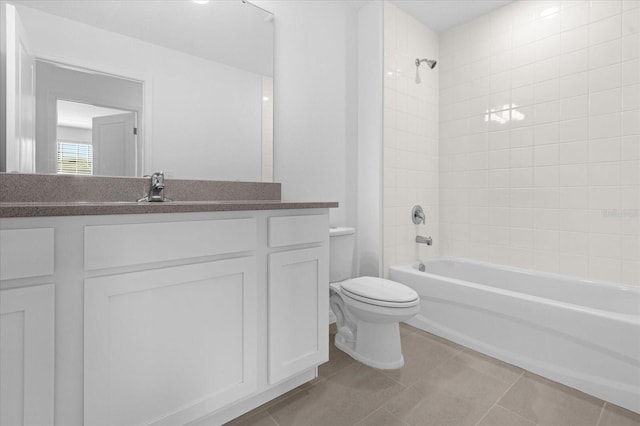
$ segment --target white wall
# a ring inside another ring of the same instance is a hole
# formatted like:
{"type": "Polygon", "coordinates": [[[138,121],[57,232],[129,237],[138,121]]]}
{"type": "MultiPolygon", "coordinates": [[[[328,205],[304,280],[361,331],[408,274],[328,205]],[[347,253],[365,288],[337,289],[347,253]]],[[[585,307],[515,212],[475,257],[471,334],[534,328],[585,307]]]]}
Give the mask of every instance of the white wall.
{"type": "Polygon", "coordinates": [[[318,200],[339,201],[340,208],[331,210],[331,225],[356,225],[355,187],[357,178],[355,150],[357,139],[356,85],[357,49],[357,12],[351,5],[341,1],[265,1],[252,2],[275,14],[274,141],[274,181],[282,183],[283,198],[293,200],[318,200]]]}
{"type": "Polygon", "coordinates": [[[640,284],[640,1],[600,1],[535,2],[518,1],[441,35],[440,88],[440,121],[441,235],[444,241],[442,254],[466,257],[539,270],[630,284],[640,284]],[[545,18],[540,15],[551,6],[560,8],[545,18]]]}
{"type": "MultiPolygon", "coordinates": [[[[282,182],[283,198],[293,200],[331,200],[340,202],[340,208],[331,210],[331,224],[356,226],[357,150],[357,10],[346,2],[338,1],[301,2],[264,0],[253,3],[275,14],[274,145],[274,182],[282,182]]],[[[153,147],[152,168],[173,171],[174,177],[241,180],[260,180],[260,151],[245,145],[260,138],[260,126],[255,129],[231,118],[230,110],[242,110],[245,116],[260,115],[262,100],[259,76],[248,73],[241,78],[225,74],[229,70],[224,66],[185,55],[171,60],[159,60],[153,53],[165,49],[121,36],[122,52],[105,54],[100,45],[107,42],[103,31],[69,21],[59,26],[70,31],[53,31],[45,25],[33,29],[37,50],[64,58],[73,58],[81,51],[88,68],[99,68],[110,63],[118,64],[119,73],[111,66],[106,69],[112,73],[130,75],[153,75],[153,147]],[[201,121],[218,127],[221,121],[232,125],[238,136],[235,140],[230,135],[212,140],[207,129],[197,130],[201,121]],[[198,162],[190,165],[181,150],[185,143],[199,142],[198,162]],[[212,88],[183,85],[205,76],[211,81],[212,88]],[[253,109],[239,87],[259,93],[253,109]],[[174,111],[176,104],[178,110],[196,108],[178,119],[169,114],[169,105],[174,111]],[[216,103],[216,99],[226,94],[233,95],[234,103],[216,103]],[[146,68],[139,68],[139,55],[145,55],[146,68]],[[224,74],[224,78],[211,79],[211,75],[224,74]],[[160,88],[163,81],[170,83],[165,90],[160,88]],[[223,94],[213,97],[213,91],[223,94]]]]}
{"type": "Polygon", "coordinates": [[[383,231],[384,245],[384,273],[386,277],[389,266],[407,263],[437,255],[440,243],[439,234],[438,149],[438,86],[439,66],[432,70],[424,64],[419,67],[421,83],[416,85],[415,79],[416,73],[415,58],[439,59],[439,44],[438,35],[389,1],[384,3],[384,149],[383,154],[384,194],[383,231]],[[426,224],[415,225],[411,220],[411,209],[416,204],[421,205],[426,213],[426,224]],[[430,246],[415,243],[415,235],[432,236],[434,244],[430,246]]]}
{"type": "Polygon", "coordinates": [[[91,144],[92,142],[92,130],[90,129],[74,127],[64,126],[57,126],[57,140],[72,142],[91,144]]]}
{"type": "Polygon", "coordinates": [[[382,272],[383,243],[382,234],[382,151],[383,123],[383,79],[384,63],[383,40],[384,10],[382,2],[370,2],[358,10],[358,169],[358,231],[357,236],[359,275],[380,276],[382,272]]]}
{"type": "Polygon", "coordinates": [[[192,179],[210,179],[256,181],[261,180],[261,119],[262,99],[261,76],[256,74],[192,56],[28,8],[19,6],[19,12],[30,38],[30,44],[35,56],[118,75],[145,80],[145,88],[152,125],[146,127],[146,143],[151,143],[145,171],[164,170],[170,177],[192,179]]]}

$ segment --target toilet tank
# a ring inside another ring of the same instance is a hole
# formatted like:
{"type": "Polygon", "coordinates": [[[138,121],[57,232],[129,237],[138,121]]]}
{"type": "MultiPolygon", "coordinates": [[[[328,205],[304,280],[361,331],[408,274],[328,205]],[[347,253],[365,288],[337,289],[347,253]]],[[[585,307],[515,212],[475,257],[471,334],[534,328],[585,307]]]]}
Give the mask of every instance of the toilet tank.
{"type": "Polygon", "coordinates": [[[352,270],[355,240],[355,228],[338,227],[330,229],[330,282],[337,282],[352,278],[352,270]]]}

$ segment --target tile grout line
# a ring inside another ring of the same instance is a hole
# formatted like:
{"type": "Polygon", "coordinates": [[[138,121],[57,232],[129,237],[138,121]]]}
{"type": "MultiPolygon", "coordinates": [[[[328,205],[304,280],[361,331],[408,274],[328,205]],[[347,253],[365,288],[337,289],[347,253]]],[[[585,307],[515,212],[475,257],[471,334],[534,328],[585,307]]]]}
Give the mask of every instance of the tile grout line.
{"type": "Polygon", "coordinates": [[[354,426],[357,425],[365,420],[370,417],[374,415],[374,413],[384,408],[381,407],[377,409],[364,416],[364,417],[358,420],[353,423],[354,426]]]}
{"type": "MultiPolygon", "coordinates": [[[[432,372],[438,369],[454,358],[459,354],[463,352],[467,348],[463,347],[456,351],[448,357],[438,364],[437,364],[430,369],[427,374],[428,376],[432,372]]],[[[399,382],[393,378],[382,372],[381,373],[382,375],[388,378],[401,386],[406,389],[414,385],[415,383],[408,385],[399,382]]],[[[429,340],[428,338],[417,333],[413,333],[422,338],[429,340]]],[[[442,344],[442,343],[435,341],[438,343],[442,344]]]]}
{"type": "Polygon", "coordinates": [[[395,419],[402,423],[403,425],[408,426],[409,426],[409,424],[403,420],[399,418],[388,410],[385,404],[385,406],[381,407],[383,408],[381,409],[390,415],[395,419]]]}
{"type": "Polygon", "coordinates": [[[391,415],[395,418],[397,416],[395,416],[383,407],[385,406],[383,405],[380,406],[380,407],[374,410],[370,413],[366,415],[362,418],[354,422],[353,425],[355,426],[361,423],[367,419],[373,416],[376,412],[381,411],[385,411],[391,415]]]}
{"type": "MultiPolygon", "coordinates": [[[[522,375],[529,370],[527,370],[512,364],[506,362],[483,353],[470,348],[464,347],[465,348],[453,356],[456,357],[461,354],[465,353],[471,356],[476,356],[472,353],[474,352],[494,360],[498,361],[503,364],[514,367],[521,371],[520,375],[522,375]]],[[[495,378],[494,375],[488,373],[484,371],[476,366],[471,365],[467,365],[467,367],[476,372],[489,377],[495,378]]],[[[516,381],[521,377],[519,376],[517,377],[516,381]]],[[[509,385],[512,386],[513,384],[509,385]]]]}
{"type": "Polygon", "coordinates": [[[268,410],[265,410],[265,411],[270,419],[276,424],[274,425],[280,426],[280,425],[271,414],[268,410]]]}
{"type": "Polygon", "coordinates": [[[596,426],[599,426],[603,416],[605,408],[608,402],[604,401],[598,418],[596,424],[596,426]]]}
{"type": "Polygon", "coordinates": [[[524,369],[520,374],[517,379],[515,379],[513,383],[498,397],[494,403],[475,424],[475,426],[478,426],[487,415],[498,403],[515,385],[523,376],[525,372],[524,369]]]}
{"type": "Polygon", "coordinates": [[[496,403],[495,406],[500,408],[513,414],[519,418],[520,418],[528,422],[536,425],[537,426],[539,424],[536,422],[534,422],[534,420],[528,418],[510,409],[503,406],[498,403],[496,403]]]}

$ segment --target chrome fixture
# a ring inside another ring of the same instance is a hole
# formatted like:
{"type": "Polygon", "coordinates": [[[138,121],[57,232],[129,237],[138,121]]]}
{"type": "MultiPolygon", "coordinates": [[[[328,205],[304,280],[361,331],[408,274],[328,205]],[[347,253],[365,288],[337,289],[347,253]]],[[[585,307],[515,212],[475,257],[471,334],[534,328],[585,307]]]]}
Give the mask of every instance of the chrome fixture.
{"type": "Polygon", "coordinates": [[[434,69],[437,63],[437,61],[436,60],[424,59],[419,59],[417,57],[415,61],[416,67],[419,67],[422,62],[426,63],[429,67],[430,69],[434,69]]]}
{"type": "Polygon", "coordinates": [[[433,243],[432,237],[427,237],[419,236],[420,235],[416,236],[415,241],[416,243],[425,244],[431,246],[433,243]]]}
{"type": "Polygon", "coordinates": [[[437,61],[436,60],[426,59],[422,59],[416,58],[415,62],[416,68],[416,75],[415,80],[416,84],[420,84],[421,82],[420,76],[419,73],[419,67],[421,63],[425,62],[430,69],[434,69],[437,63],[437,61]]]}
{"type": "Polygon", "coordinates": [[[426,216],[421,206],[419,205],[415,205],[412,209],[412,220],[414,224],[421,224],[419,223],[425,224],[426,218],[426,216]]]}
{"type": "Polygon", "coordinates": [[[172,201],[164,196],[164,174],[161,170],[161,172],[155,172],[150,176],[144,176],[150,178],[150,182],[149,189],[147,195],[138,201],[139,202],[147,201],[148,202],[157,202],[172,201]]]}
{"type": "Polygon", "coordinates": [[[420,272],[424,272],[426,271],[426,267],[424,263],[423,262],[419,262],[418,269],[420,272]]]}

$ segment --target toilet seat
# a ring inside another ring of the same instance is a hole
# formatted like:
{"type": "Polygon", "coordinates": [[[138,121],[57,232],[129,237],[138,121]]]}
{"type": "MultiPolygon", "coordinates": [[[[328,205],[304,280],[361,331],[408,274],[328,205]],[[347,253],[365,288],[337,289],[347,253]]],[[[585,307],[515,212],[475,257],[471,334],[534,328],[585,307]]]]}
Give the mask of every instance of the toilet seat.
{"type": "Polygon", "coordinates": [[[355,300],[373,305],[385,307],[404,308],[415,306],[419,304],[420,300],[418,294],[412,289],[402,284],[392,281],[380,278],[372,277],[360,277],[348,280],[341,283],[341,288],[344,295],[355,300]]]}

